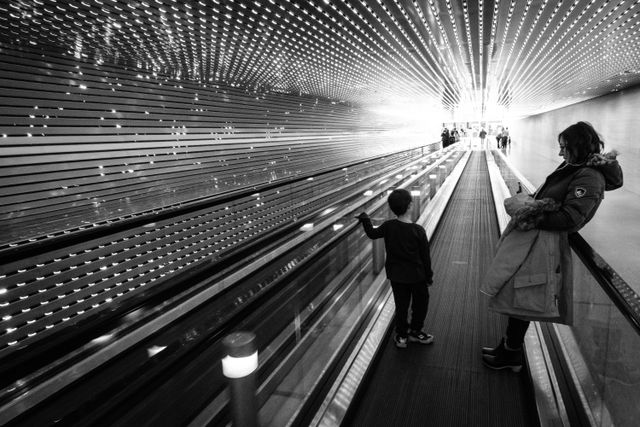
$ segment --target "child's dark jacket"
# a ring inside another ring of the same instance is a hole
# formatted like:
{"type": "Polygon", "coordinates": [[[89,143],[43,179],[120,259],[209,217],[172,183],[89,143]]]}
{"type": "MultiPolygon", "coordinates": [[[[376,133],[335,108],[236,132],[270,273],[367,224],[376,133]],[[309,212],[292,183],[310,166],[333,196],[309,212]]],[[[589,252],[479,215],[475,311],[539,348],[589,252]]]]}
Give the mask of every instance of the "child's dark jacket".
{"type": "Polygon", "coordinates": [[[395,219],[386,221],[378,227],[374,228],[369,218],[362,218],[362,222],[366,235],[372,239],[384,238],[386,254],[385,268],[388,279],[393,282],[404,283],[432,282],[433,274],[431,267],[429,244],[425,229],[416,223],[406,223],[395,219]]]}

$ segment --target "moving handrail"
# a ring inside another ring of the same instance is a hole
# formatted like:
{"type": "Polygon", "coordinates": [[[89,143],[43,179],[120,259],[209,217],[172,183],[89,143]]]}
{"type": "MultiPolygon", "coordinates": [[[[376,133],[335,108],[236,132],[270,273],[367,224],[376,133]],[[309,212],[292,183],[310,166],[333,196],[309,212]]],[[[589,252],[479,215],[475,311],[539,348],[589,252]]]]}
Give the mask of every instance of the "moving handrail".
{"type": "MultiPolygon", "coordinates": [[[[355,167],[377,160],[400,154],[410,154],[416,151],[416,148],[395,153],[362,159],[361,161],[337,165],[326,170],[306,172],[290,177],[280,179],[231,191],[225,191],[215,195],[178,203],[163,206],[158,208],[125,215],[120,217],[106,219],[89,224],[65,230],[60,230],[14,242],[0,244],[0,256],[4,263],[26,256],[33,256],[51,249],[65,245],[69,245],[107,235],[126,229],[141,227],[146,224],[168,218],[184,215],[199,210],[221,204],[227,201],[245,197],[255,193],[307,180],[311,177],[330,172],[342,170],[346,167],[355,167]]],[[[423,147],[435,151],[437,142],[423,147]]]]}
{"type": "Polygon", "coordinates": [[[573,233],[569,235],[569,241],[572,249],[577,254],[599,284],[623,315],[633,327],[638,335],[640,335],[640,297],[627,283],[587,242],[579,233],[573,233]]]}

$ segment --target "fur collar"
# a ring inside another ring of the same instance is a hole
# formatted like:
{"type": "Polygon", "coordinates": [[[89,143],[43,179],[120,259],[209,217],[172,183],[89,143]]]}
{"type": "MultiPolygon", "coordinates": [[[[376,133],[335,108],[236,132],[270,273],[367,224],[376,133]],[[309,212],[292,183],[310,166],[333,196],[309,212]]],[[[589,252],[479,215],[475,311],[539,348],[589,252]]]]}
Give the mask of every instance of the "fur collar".
{"type": "Polygon", "coordinates": [[[620,153],[616,150],[612,150],[611,152],[603,153],[594,153],[589,156],[586,161],[585,165],[591,167],[604,166],[602,165],[612,164],[617,161],[616,158],[620,153]]]}

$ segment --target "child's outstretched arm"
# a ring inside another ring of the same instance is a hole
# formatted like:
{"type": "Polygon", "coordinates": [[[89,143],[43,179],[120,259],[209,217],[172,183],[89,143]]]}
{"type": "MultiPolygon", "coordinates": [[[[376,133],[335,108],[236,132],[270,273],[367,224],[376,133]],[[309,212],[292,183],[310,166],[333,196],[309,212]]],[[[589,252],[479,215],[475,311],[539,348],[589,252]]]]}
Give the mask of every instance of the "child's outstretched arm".
{"type": "Polygon", "coordinates": [[[356,217],[362,224],[365,232],[367,236],[371,239],[376,239],[384,237],[384,233],[383,232],[382,227],[374,228],[370,218],[366,212],[362,212],[356,217]]]}

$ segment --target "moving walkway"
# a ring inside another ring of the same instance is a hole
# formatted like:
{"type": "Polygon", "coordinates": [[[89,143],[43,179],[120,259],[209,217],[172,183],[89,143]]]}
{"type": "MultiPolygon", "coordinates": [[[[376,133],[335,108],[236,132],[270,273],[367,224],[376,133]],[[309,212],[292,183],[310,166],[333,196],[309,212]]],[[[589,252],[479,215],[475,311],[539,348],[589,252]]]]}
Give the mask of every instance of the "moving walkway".
{"type": "MultiPolygon", "coordinates": [[[[94,253],[110,243],[132,242],[140,256],[124,256],[124,264],[147,255],[148,244],[175,260],[187,259],[171,282],[153,291],[136,291],[115,309],[103,308],[100,315],[69,327],[62,320],[53,339],[34,340],[31,345],[6,344],[4,355],[34,355],[25,363],[11,363],[12,357],[4,357],[1,421],[17,425],[77,424],[146,425],[223,425],[229,421],[228,399],[220,367],[222,337],[235,330],[254,330],[259,342],[258,398],[263,425],[328,425],[364,419],[351,401],[364,402],[361,392],[381,376],[370,367],[385,365],[393,307],[379,257],[371,256],[373,246],[351,217],[363,209],[378,218],[389,217],[385,204],[386,192],[399,186],[411,189],[423,210],[416,214],[432,236],[436,281],[429,316],[452,328],[436,336],[436,345],[419,351],[444,351],[439,355],[479,364],[479,345],[496,342],[502,327],[498,319],[488,319],[473,283],[490,260],[502,221],[490,201],[501,197],[490,193],[486,175],[493,176],[505,195],[518,180],[499,153],[458,151],[456,146],[444,151],[425,150],[376,159],[278,185],[156,215],[153,222],[143,217],[118,230],[118,239],[109,228],[95,245],[66,258],[56,255],[56,244],[40,246],[40,255],[52,253],[55,262],[84,256],[83,262],[102,259],[94,253]],[[485,323],[470,325],[470,316],[449,314],[453,308],[473,310],[485,323]],[[183,234],[170,241],[161,240],[175,231],[176,223],[183,234]],[[210,235],[215,247],[195,236],[210,235]],[[484,155],[492,167],[482,173],[484,155]],[[478,198],[483,202],[471,212],[468,208],[478,198]],[[175,255],[175,251],[194,246],[192,250],[175,255]],[[468,329],[475,331],[466,343],[468,329]],[[354,371],[360,371],[360,379],[354,380],[354,371]],[[241,214],[225,216],[226,210],[241,214]]],[[[551,384],[559,368],[548,348],[552,340],[540,326],[535,328],[532,344],[527,343],[533,357],[540,356],[545,373],[519,377],[498,375],[492,390],[506,392],[516,402],[515,411],[553,419],[570,420],[573,412],[559,399],[540,399],[545,393],[553,395],[562,388],[540,388],[536,375],[546,375],[551,384]]],[[[474,402],[433,401],[424,405],[458,411],[474,402]]],[[[443,386],[450,381],[457,369],[427,369],[431,375],[439,374],[443,386]]],[[[6,248],[14,264],[29,259],[21,248],[6,248]]],[[[484,375],[475,370],[475,388],[488,399],[484,375]]],[[[40,275],[33,269],[15,268],[32,274],[34,284],[40,275]]],[[[38,262],[34,268],[51,268],[47,262],[38,262]]],[[[123,256],[110,248],[104,254],[123,256]]],[[[496,413],[486,410],[487,421],[496,413]]],[[[459,387],[469,387],[460,378],[459,387]]]]}

